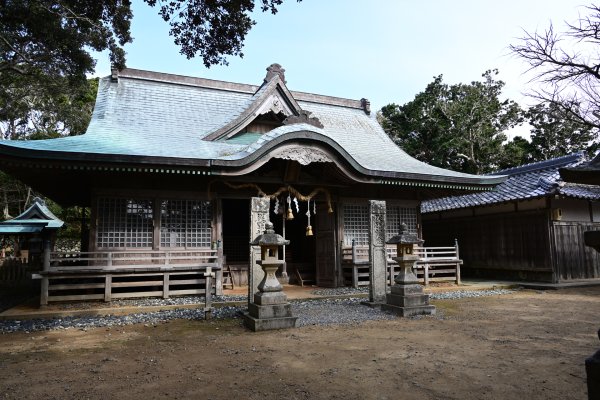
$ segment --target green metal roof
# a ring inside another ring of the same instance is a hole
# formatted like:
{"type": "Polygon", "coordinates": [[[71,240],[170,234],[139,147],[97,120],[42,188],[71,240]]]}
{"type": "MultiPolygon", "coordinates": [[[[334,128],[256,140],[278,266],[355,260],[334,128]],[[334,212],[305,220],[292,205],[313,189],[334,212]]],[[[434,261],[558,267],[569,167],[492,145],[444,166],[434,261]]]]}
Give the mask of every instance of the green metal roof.
{"type": "Polygon", "coordinates": [[[4,225],[0,225],[0,234],[14,234],[33,233],[37,233],[41,232],[44,228],[44,226],[37,226],[18,224],[6,224],[4,225]]]}
{"type": "Polygon", "coordinates": [[[8,234],[31,233],[38,233],[45,229],[50,229],[55,230],[63,226],[64,222],[56,217],[47,207],[45,203],[42,199],[36,197],[30,207],[18,216],[11,220],[0,222],[0,233],[8,234]]]}
{"type": "Polygon", "coordinates": [[[227,143],[234,144],[249,145],[257,141],[263,134],[261,133],[247,132],[243,132],[245,133],[240,133],[226,140],[227,143]]]}

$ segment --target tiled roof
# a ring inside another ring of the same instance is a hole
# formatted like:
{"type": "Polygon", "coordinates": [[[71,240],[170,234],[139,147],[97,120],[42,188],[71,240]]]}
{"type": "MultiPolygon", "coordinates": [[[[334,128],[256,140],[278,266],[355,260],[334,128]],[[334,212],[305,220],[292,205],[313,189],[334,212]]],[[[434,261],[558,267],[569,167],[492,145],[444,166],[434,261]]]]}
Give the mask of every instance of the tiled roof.
{"type": "Polygon", "coordinates": [[[592,160],[573,167],[566,167],[559,170],[562,178],[567,182],[569,182],[596,185],[600,184],[600,153],[598,153],[592,160]]]}
{"type": "Polygon", "coordinates": [[[411,157],[398,147],[385,133],[373,115],[366,114],[359,101],[289,91],[301,108],[312,113],[322,124],[323,129],[304,123],[285,125],[266,134],[252,144],[221,140],[213,141],[203,139],[236,120],[248,110],[265,86],[255,86],[125,69],[116,80],[109,77],[101,79],[92,119],[86,133],[78,136],[36,141],[4,141],[0,143],[0,152],[10,153],[11,149],[27,150],[32,158],[37,150],[42,158],[60,154],[63,159],[75,159],[75,155],[106,156],[128,156],[187,161],[207,160],[207,165],[225,165],[230,162],[240,165],[246,160],[256,160],[271,144],[300,139],[322,140],[340,151],[354,167],[362,173],[383,178],[403,178],[426,181],[484,185],[490,186],[504,180],[497,176],[479,176],[461,173],[430,166],[411,157]]]}
{"type": "Polygon", "coordinates": [[[64,223],[50,211],[43,200],[36,197],[28,209],[13,219],[1,222],[0,223],[0,233],[26,233],[39,232],[46,228],[55,229],[62,227],[64,223]]]}
{"type": "Polygon", "coordinates": [[[600,186],[583,185],[566,183],[562,181],[558,172],[559,168],[576,166],[584,161],[584,153],[576,153],[570,155],[496,172],[495,174],[508,175],[508,179],[497,186],[491,191],[459,196],[454,196],[430,200],[422,203],[420,210],[424,213],[481,206],[501,203],[511,201],[538,198],[556,194],[566,197],[596,200],[600,199],[600,186]]]}

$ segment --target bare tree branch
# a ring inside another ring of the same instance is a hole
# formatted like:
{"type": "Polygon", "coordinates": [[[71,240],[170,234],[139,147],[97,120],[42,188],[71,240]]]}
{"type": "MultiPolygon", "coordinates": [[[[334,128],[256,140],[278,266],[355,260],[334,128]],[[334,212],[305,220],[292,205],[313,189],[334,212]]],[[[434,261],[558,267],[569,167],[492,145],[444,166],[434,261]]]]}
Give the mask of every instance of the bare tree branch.
{"type": "Polygon", "coordinates": [[[574,23],[567,23],[565,32],[557,33],[552,24],[542,32],[524,32],[524,36],[520,38],[520,43],[510,46],[510,50],[529,65],[526,73],[531,75],[530,82],[540,86],[536,89],[530,89],[529,96],[541,102],[554,104],[573,119],[592,128],[600,130],[600,8],[593,5],[586,8],[590,15],[581,17],[574,23]]]}

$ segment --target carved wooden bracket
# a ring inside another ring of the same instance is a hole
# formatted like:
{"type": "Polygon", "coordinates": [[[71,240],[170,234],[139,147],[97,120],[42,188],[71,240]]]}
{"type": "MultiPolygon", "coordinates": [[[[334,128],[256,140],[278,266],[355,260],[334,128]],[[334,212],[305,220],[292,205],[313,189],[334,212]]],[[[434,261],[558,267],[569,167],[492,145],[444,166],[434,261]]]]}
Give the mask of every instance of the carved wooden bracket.
{"type": "Polygon", "coordinates": [[[273,156],[275,158],[290,160],[296,161],[302,165],[307,165],[314,162],[333,162],[329,155],[322,151],[317,149],[311,148],[306,148],[297,147],[285,149],[278,153],[273,156]]]}
{"type": "Polygon", "coordinates": [[[301,109],[298,116],[292,115],[287,117],[283,122],[284,125],[289,125],[293,124],[304,123],[320,128],[324,127],[318,118],[314,117],[310,117],[311,113],[301,109]]]}

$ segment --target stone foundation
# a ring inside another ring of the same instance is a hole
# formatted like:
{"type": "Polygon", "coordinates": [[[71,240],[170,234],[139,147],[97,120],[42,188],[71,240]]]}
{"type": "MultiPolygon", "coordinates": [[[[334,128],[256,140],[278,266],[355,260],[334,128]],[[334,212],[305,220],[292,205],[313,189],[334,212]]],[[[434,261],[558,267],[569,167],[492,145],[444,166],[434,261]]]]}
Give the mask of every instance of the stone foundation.
{"type": "Polygon", "coordinates": [[[386,304],[382,304],[382,310],[395,313],[400,316],[405,317],[417,315],[435,315],[436,307],[429,304],[429,294],[424,294],[421,285],[417,284],[401,285],[397,284],[391,287],[391,293],[386,295],[386,304]]]}
{"type": "Polygon", "coordinates": [[[254,295],[253,302],[248,304],[248,311],[243,314],[244,322],[246,326],[253,331],[260,331],[292,328],[296,327],[296,323],[297,317],[292,316],[291,304],[287,300],[287,295],[279,291],[273,292],[259,292],[254,295]]]}

